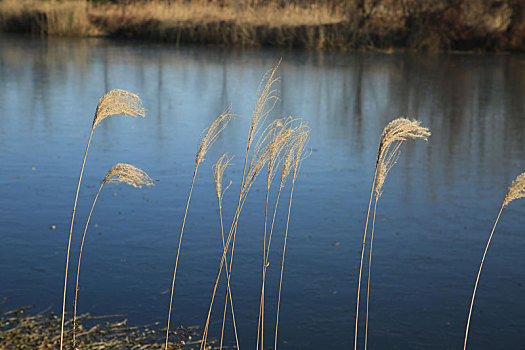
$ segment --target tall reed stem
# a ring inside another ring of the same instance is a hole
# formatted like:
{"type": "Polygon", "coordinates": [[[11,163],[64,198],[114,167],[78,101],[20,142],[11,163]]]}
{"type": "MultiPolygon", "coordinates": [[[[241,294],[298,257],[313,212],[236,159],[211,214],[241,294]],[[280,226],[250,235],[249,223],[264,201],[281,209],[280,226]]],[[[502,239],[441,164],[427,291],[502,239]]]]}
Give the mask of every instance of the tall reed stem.
{"type": "MultiPolygon", "coordinates": [[[[256,350],[260,349],[259,348],[259,341],[260,339],[261,350],[264,349],[264,316],[265,288],[265,281],[267,265],[267,249],[266,245],[267,229],[267,218],[268,208],[269,194],[271,182],[271,175],[269,171],[267,182],[267,187],[265,203],[264,230],[263,241],[262,268],[262,282],[261,287],[260,306],[258,324],[258,330],[256,350]]],[[[271,168],[271,163],[268,167],[271,168]]]]}
{"type": "Polygon", "coordinates": [[[375,222],[377,206],[378,201],[379,197],[376,196],[375,199],[373,214],[371,234],[370,240],[370,244],[369,259],[368,268],[367,291],[366,309],[365,326],[365,350],[367,349],[368,322],[369,310],[370,283],[371,275],[371,268],[372,256],[373,244],[375,228],[375,222]]]}
{"type": "Polygon", "coordinates": [[[292,178],[292,182],[289,203],[284,240],[283,248],[281,268],[278,294],[278,298],[276,316],[276,321],[274,343],[274,350],[277,350],[278,328],[279,323],[280,307],[281,298],[282,284],[284,269],[285,253],[286,251],[287,239],[291,209],[294,186],[296,178],[298,164],[295,165],[294,173],[292,178]]]}
{"type": "Polygon", "coordinates": [[[63,294],[63,300],[61,322],[60,347],[60,350],[64,349],[63,348],[64,327],[66,299],[67,283],[69,265],[70,251],[74,221],[79,192],[86,160],[90,144],[95,127],[94,125],[91,130],[82,164],[75,197],[74,205],[72,213],[68,243],[66,260],[65,271],[64,283],[63,294]]]}
{"type": "Polygon", "coordinates": [[[169,332],[171,317],[173,299],[175,282],[181,245],[184,229],[191,197],[194,184],[198,168],[198,162],[194,169],[194,171],[191,184],[187,202],[180,235],[179,240],[174,269],[171,288],[170,301],[166,332],[165,349],[167,350],[168,346],[169,332]]]}
{"type": "Polygon", "coordinates": [[[486,246],[480,265],[476,279],[474,288],[470,305],[467,323],[466,328],[464,343],[464,350],[466,350],[468,335],[472,311],[475,297],[480,276],[483,265],[485,258],[487,252],[494,232],[497,224],[501,215],[502,211],[505,206],[505,201],[501,207],[496,219],[490,235],[488,240],[486,246]]]}
{"type": "MultiPolygon", "coordinates": [[[[233,326],[237,349],[239,349],[239,344],[236,324],[234,310],[233,303],[230,286],[227,284],[227,293],[226,298],[229,297],[231,308],[233,326]]],[[[221,331],[220,350],[222,350],[224,334],[226,314],[227,304],[227,298],[225,301],[225,306],[223,312],[223,317],[221,331]]],[[[221,228],[221,232],[223,244],[223,250],[225,247],[223,228],[222,208],[222,204],[219,209],[220,213],[221,228]]],[[[225,268],[228,269],[228,264],[225,268]]]]}
{"type": "Polygon", "coordinates": [[[365,223],[361,253],[360,265],[359,270],[357,291],[356,304],[355,328],[354,345],[354,350],[358,349],[357,348],[358,328],[358,320],[360,301],[360,293],[362,274],[362,269],[364,257],[364,253],[366,242],[366,238],[368,227],[370,212],[377,174],[379,157],[376,163],[374,174],[374,178],[372,184],[369,201],[365,223]]]}
{"type": "MultiPolygon", "coordinates": [[[[228,299],[229,298],[231,307],[232,319],[233,325],[237,348],[239,348],[238,341],[238,337],[235,318],[233,303],[230,287],[231,286],[227,285],[227,292],[225,298],[222,325],[221,332],[220,349],[222,349],[223,340],[224,334],[225,322],[228,299]]],[[[204,329],[203,336],[203,340],[200,344],[206,344],[207,339],[212,308],[214,303],[214,299],[217,285],[216,283],[214,287],[214,291],[212,294],[212,298],[208,312],[206,323],[204,329]]],[[[223,224],[222,209],[221,199],[219,196],[219,212],[221,228],[221,233],[223,248],[223,252],[226,248],[226,244],[224,238],[223,224]]],[[[218,273],[217,282],[220,277],[222,270],[222,265],[221,265],[218,273]]],[[[228,264],[226,260],[223,261],[226,263],[226,273],[228,276],[228,264]]]]}
{"type": "Polygon", "coordinates": [[[80,249],[77,267],[76,284],[75,290],[74,309],[73,333],[73,349],[75,349],[76,343],[76,339],[77,317],[77,302],[79,287],[79,277],[81,260],[83,249],[86,234],[89,223],[97,200],[103,186],[106,182],[102,182],[95,197],[90,211],[88,217],[83,234],[80,249]]]}
{"type": "MultiPolygon", "coordinates": [[[[233,259],[233,252],[235,241],[237,222],[239,216],[242,209],[243,198],[243,194],[245,190],[246,178],[245,180],[248,157],[249,152],[253,135],[251,132],[248,140],[243,169],[242,177],[242,181],[240,189],[238,203],[230,229],[227,241],[225,246],[223,252],[219,266],[218,272],[214,286],[212,294],[212,301],[210,305],[209,313],[211,313],[211,310],[216,292],[222,268],[226,260],[227,250],[229,249],[230,241],[232,244],[232,249],[230,257],[230,264],[229,268],[226,268],[227,272],[227,290],[230,289],[231,264],[233,259]]],[[[206,337],[203,336],[203,339],[201,343],[201,349],[205,349],[206,345],[206,337]]]]}

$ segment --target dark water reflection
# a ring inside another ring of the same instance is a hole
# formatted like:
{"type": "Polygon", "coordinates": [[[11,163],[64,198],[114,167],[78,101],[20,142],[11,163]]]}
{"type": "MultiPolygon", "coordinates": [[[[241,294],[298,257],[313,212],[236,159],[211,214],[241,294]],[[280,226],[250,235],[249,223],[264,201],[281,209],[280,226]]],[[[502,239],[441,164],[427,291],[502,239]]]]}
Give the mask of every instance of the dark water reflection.
{"type": "MultiPolygon", "coordinates": [[[[100,314],[126,313],[133,324],[166,320],[172,264],[200,132],[231,104],[233,112],[240,115],[217,142],[200,169],[184,240],[174,315],[175,323],[203,325],[220,248],[219,226],[210,166],[224,151],[237,155],[234,167],[226,174],[234,183],[224,199],[225,220],[232,215],[242,164],[242,154],[258,82],[265,70],[281,57],[281,98],[273,117],[293,115],[310,121],[312,155],[304,163],[296,188],[287,256],[280,332],[281,348],[350,348],[353,341],[353,319],[356,279],[364,217],[379,135],[388,121],[402,115],[418,119],[433,132],[430,143],[409,144],[387,180],[379,207],[374,256],[369,348],[444,349],[461,347],[473,280],[490,229],[508,185],[525,167],[525,56],[425,55],[366,53],[340,54],[266,50],[236,51],[208,48],[185,48],[91,40],[45,40],[6,35],[0,38],[0,300],[2,311],[33,303],[39,309],[60,309],[64,253],[75,186],[96,103],[106,91],[118,87],[140,94],[149,113],[143,121],[122,117],[108,118],[97,128],[88,159],[78,210],[75,247],[99,181],[115,162],[128,162],[144,169],[159,181],[156,187],[139,191],[123,186],[108,186],[100,197],[87,238],[79,300],[79,311],[100,314]]],[[[524,249],[523,220],[524,204],[516,201],[505,210],[486,261],[471,327],[471,348],[525,348],[524,249]]],[[[264,204],[263,184],[253,190],[240,223],[232,283],[242,347],[252,347],[255,343],[264,204]]],[[[277,236],[268,289],[268,315],[274,314],[281,235],[277,236]]],[[[216,315],[212,335],[219,334],[216,315]]],[[[273,316],[268,316],[267,330],[273,327],[273,316]]],[[[285,204],[278,224],[283,226],[285,204]]]]}

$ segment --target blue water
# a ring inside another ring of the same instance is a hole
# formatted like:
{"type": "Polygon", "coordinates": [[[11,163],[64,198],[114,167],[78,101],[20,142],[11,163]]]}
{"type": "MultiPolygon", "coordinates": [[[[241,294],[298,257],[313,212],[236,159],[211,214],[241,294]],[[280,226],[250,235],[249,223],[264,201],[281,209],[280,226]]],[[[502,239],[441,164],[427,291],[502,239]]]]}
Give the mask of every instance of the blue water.
{"type": "MultiPolygon", "coordinates": [[[[379,135],[389,121],[400,116],[416,118],[433,132],[429,142],[408,143],[386,182],[378,207],[370,304],[369,349],[456,349],[461,347],[473,283],[488,235],[510,182],[525,169],[525,56],[471,55],[428,55],[369,53],[319,53],[263,49],[255,50],[185,47],[91,39],[49,39],[0,35],[0,311],[31,304],[38,310],[61,311],[63,274],[69,225],[79,171],[98,99],[106,92],[117,87],[140,95],[148,116],[139,120],[123,116],[108,117],[95,129],[79,199],[72,254],[77,255],[81,233],[95,193],[109,168],[118,162],[132,163],[159,180],[154,187],[138,190],[125,185],[105,185],[98,201],[86,239],[80,283],[79,313],[125,314],[132,325],[166,321],[175,252],[201,132],[222,112],[229,108],[238,115],[213,146],[200,166],[187,221],[174,299],[173,325],[203,325],[221,250],[220,226],[211,166],[225,152],[237,155],[225,176],[233,182],[224,199],[224,221],[230,225],[238,194],[246,140],[259,80],[280,58],[280,99],[269,119],[291,115],[306,119],[311,127],[310,157],[304,161],[295,187],[286,259],[279,332],[279,349],[349,349],[353,345],[356,286],[362,236],[379,135]]],[[[525,348],[525,289],[525,236],[523,232],[525,202],[515,201],[504,210],[487,257],[476,299],[469,340],[470,348],[510,349],[525,348]]],[[[239,223],[232,283],[241,347],[254,348],[256,340],[265,190],[264,180],[252,188],[239,223]]],[[[268,277],[265,344],[273,344],[274,315],[287,199],[281,201],[268,277]]],[[[210,337],[220,334],[220,311],[214,313],[210,337]]],[[[225,292],[222,283],[218,299],[222,302],[225,292]]],[[[231,327],[227,331],[229,344],[233,341],[231,327]]],[[[68,311],[73,296],[68,292],[68,311]]]]}

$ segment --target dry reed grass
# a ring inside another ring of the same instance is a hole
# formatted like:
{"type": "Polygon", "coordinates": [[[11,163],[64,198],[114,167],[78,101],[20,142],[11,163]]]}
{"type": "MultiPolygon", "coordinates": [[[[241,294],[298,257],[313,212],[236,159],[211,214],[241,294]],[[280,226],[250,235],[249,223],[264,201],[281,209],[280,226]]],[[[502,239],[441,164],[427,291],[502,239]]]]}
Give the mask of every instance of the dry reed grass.
{"type": "Polygon", "coordinates": [[[152,186],[154,183],[152,179],[143,171],[129,164],[119,163],[111,168],[101,183],[99,188],[93,201],[92,206],[87,219],[81,242],[77,267],[76,282],[74,303],[73,330],[73,334],[72,345],[73,349],[76,349],[76,332],[78,324],[77,321],[77,303],[79,287],[79,281],[80,267],[83,249],[85,238],[92,214],[99,195],[104,185],[108,183],[125,183],[136,188],[142,188],[143,185],[148,186],[152,186]]]}
{"type": "MultiPolygon", "coordinates": [[[[275,85],[279,80],[276,74],[279,64],[265,74],[259,85],[257,93],[257,98],[252,119],[249,130],[239,193],[237,204],[228,235],[219,264],[217,276],[214,284],[207,318],[205,328],[207,330],[220,277],[227,258],[228,251],[230,251],[229,261],[229,265],[226,270],[226,291],[230,289],[231,270],[233,262],[238,220],[250,189],[258,175],[268,161],[269,150],[268,146],[273,130],[268,128],[261,132],[261,127],[268,115],[273,109],[278,98],[275,85]],[[255,147],[250,153],[254,140],[258,134],[261,134],[258,139],[255,147]]],[[[201,345],[201,349],[205,349],[207,340],[207,331],[205,331],[201,345]]],[[[227,309],[227,298],[223,309],[227,309]]]]}
{"type": "Polygon", "coordinates": [[[303,47],[312,49],[401,48],[425,51],[458,50],[523,51],[525,40],[525,3],[513,0],[494,1],[474,0],[453,1],[441,0],[423,2],[419,0],[376,0],[372,1],[352,0],[248,1],[154,0],[148,1],[96,2],[81,0],[49,1],[27,0],[2,0],[0,4],[0,27],[7,31],[31,32],[49,35],[82,36],[104,35],[166,41],[177,43],[208,44],[228,46],[258,46],[303,47]]]}
{"type": "Polygon", "coordinates": [[[259,345],[264,349],[264,324],[265,302],[265,292],[266,272],[269,265],[269,254],[276,214],[282,188],[283,188],[285,179],[289,172],[289,164],[285,164],[288,159],[291,152],[295,147],[300,138],[303,123],[298,119],[294,119],[290,117],[276,120],[267,127],[268,132],[262,133],[271,137],[271,139],[262,141],[267,143],[268,152],[267,169],[267,185],[265,203],[264,228],[263,241],[262,270],[262,278],[258,326],[257,349],[259,345]],[[280,182],[274,207],[274,211],[269,233],[267,234],[269,196],[271,184],[276,174],[282,162],[280,182]],[[294,125],[300,122],[299,126],[294,125]]]}
{"type": "MultiPolygon", "coordinates": [[[[274,107],[277,100],[277,90],[275,86],[279,79],[276,74],[277,66],[265,74],[258,89],[256,102],[252,119],[249,130],[238,201],[228,235],[224,238],[222,215],[222,178],[226,167],[230,160],[224,154],[214,167],[214,177],[219,205],[219,213],[221,221],[221,233],[223,244],[223,250],[214,284],[200,349],[206,348],[210,319],[223,266],[226,265],[226,290],[222,318],[220,350],[223,344],[225,321],[228,302],[233,305],[230,287],[231,271],[233,261],[238,222],[245,202],[251,187],[260,173],[266,168],[266,195],[264,220],[261,293],[259,308],[259,315],[257,347],[264,348],[264,295],[265,291],[266,271],[269,265],[269,254],[279,199],[286,179],[291,170],[294,169],[283,252],[279,293],[279,304],[282,285],[282,276],[284,268],[284,257],[293,189],[299,166],[304,157],[304,150],[307,142],[309,131],[307,124],[300,119],[294,119],[290,117],[275,120],[264,127],[266,119],[274,107]],[[272,182],[281,167],[280,180],[271,226],[269,226],[269,195],[272,182]]],[[[232,305],[232,318],[237,348],[239,345],[234,314],[232,305]]],[[[277,313],[275,336],[277,338],[278,317],[277,313]]]]}
{"type": "Polygon", "coordinates": [[[356,307],[354,343],[354,350],[357,350],[358,322],[362,271],[368,226],[372,199],[375,193],[375,198],[370,239],[370,244],[368,268],[367,291],[365,333],[365,350],[367,347],[368,321],[369,298],[370,292],[370,283],[372,256],[373,242],[375,227],[375,221],[377,205],[384,183],[389,172],[398,159],[400,152],[400,148],[406,140],[421,139],[426,140],[431,135],[428,129],[420,126],[420,122],[411,120],[404,118],[399,118],[390,122],[384,129],[380,137],[378,153],[374,174],[365,223],[361,253],[356,302],[356,307]]]}
{"type": "Polygon", "coordinates": [[[89,9],[93,8],[91,3],[85,0],[69,1],[41,1],[19,0],[4,0],[0,2],[0,27],[8,31],[15,31],[30,32],[47,35],[74,36],[93,36],[101,34],[101,31],[92,23],[89,9]]]}
{"type": "MultiPolygon", "coordinates": [[[[284,265],[289,224],[294,187],[301,164],[302,160],[306,158],[309,154],[305,154],[305,151],[309,138],[310,129],[308,128],[307,124],[301,123],[297,130],[297,136],[296,140],[289,149],[284,161],[281,174],[281,187],[284,186],[284,182],[292,166],[294,170],[293,172],[286,224],[283,247],[279,285],[276,318],[274,342],[274,350],[277,350],[278,331],[280,310],[282,287],[283,283],[284,265]]],[[[273,227],[273,220],[272,222],[272,229],[273,227]]]]}
{"type": "Polygon", "coordinates": [[[471,318],[475,297],[480,276],[486,255],[498,222],[502,213],[503,209],[511,202],[516,199],[525,198],[525,172],[517,177],[512,183],[508,190],[495,221],[487,242],[480,264],[480,265],[475,282],[469,310],[466,328],[464,342],[464,350],[466,350],[469,330],[471,318]]]}
{"type": "Polygon", "coordinates": [[[60,344],[60,349],[63,349],[64,326],[67,284],[71,243],[77,202],[84,169],[93,133],[97,125],[104,119],[112,115],[128,115],[133,117],[140,116],[144,117],[145,113],[140,98],[136,95],[123,90],[111,90],[100,99],[97,106],[85,152],[78,181],[73,208],[68,242],[64,278],[63,298],[61,327],[60,344]]]}
{"type": "Polygon", "coordinates": [[[167,323],[166,332],[165,349],[167,350],[168,346],[169,334],[173,301],[174,290],[177,270],[181,247],[183,234],[184,230],[190,202],[195,181],[199,165],[204,159],[205,154],[213,144],[219,135],[232,119],[233,115],[230,113],[224,113],[217,118],[205,132],[195,158],[195,165],[192,180],[188,197],[181,229],[175,261],[171,288],[169,309],[167,323]]]}

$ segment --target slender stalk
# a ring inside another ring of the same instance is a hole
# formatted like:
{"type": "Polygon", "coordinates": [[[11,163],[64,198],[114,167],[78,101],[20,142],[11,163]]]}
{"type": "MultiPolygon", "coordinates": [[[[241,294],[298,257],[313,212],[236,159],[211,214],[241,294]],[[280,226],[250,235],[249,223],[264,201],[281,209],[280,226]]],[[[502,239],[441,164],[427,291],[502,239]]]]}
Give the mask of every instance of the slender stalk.
{"type": "Polygon", "coordinates": [[[77,316],[77,302],[79,287],[79,277],[81,260],[85,238],[88,226],[97,200],[103,186],[106,182],[102,182],[95,197],[90,211],[88,217],[83,234],[80,249],[77,267],[76,284],[75,292],[74,307],[73,335],[73,349],[75,349],[76,343],[76,338],[77,316]]]}
{"type": "Polygon", "coordinates": [[[367,341],[368,327],[369,305],[370,286],[371,270],[372,253],[375,228],[375,223],[377,204],[379,197],[375,196],[375,201],[374,208],[373,212],[372,225],[370,241],[370,245],[369,260],[368,269],[367,292],[366,310],[365,325],[365,350],[367,349],[367,341]]]}
{"type": "Polygon", "coordinates": [[[356,304],[355,330],[354,345],[354,350],[358,349],[357,348],[358,326],[358,320],[360,300],[360,293],[362,273],[362,269],[364,257],[364,251],[366,242],[366,238],[368,227],[371,205],[374,192],[375,184],[377,175],[378,165],[377,161],[374,173],[374,179],[372,185],[367,212],[364,232],[361,253],[360,267],[359,270],[357,291],[356,304]]]}
{"type": "Polygon", "coordinates": [[[95,197],[90,211],[88,217],[83,234],[79,253],[76,278],[75,298],[74,303],[73,334],[72,348],[76,349],[77,308],[77,300],[79,288],[79,277],[81,260],[85,238],[90,221],[96,202],[104,184],[109,183],[120,183],[124,182],[134,187],[140,188],[144,185],[149,186],[153,185],[153,180],[143,171],[129,164],[122,163],[118,163],[110,169],[100,186],[95,197]]]}
{"type": "Polygon", "coordinates": [[[488,240],[486,246],[480,265],[479,270],[477,275],[473,292],[467,322],[464,343],[464,350],[466,350],[468,335],[471,317],[474,301],[479,280],[484,261],[487,252],[493,235],[497,224],[501,215],[502,211],[505,206],[505,201],[501,207],[496,219],[490,235],[488,240]]]}
{"type": "MultiPolygon", "coordinates": [[[[265,203],[264,229],[263,242],[262,269],[262,280],[260,301],[260,305],[258,325],[258,329],[257,342],[256,349],[259,349],[259,338],[260,340],[261,350],[265,348],[263,347],[264,341],[264,315],[265,287],[265,281],[267,265],[267,249],[266,245],[267,229],[267,219],[269,196],[271,181],[271,174],[269,170],[267,181],[267,189],[265,203]]],[[[271,163],[269,163],[269,169],[271,169],[271,163]]]]}
{"type": "MultiPolygon", "coordinates": [[[[227,288],[230,289],[230,282],[231,264],[233,257],[233,249],[235,241],[236,225],[239,216],[242,208],[244,190],[247,192],[245,188],[246,182],[246,172],[249,152],[251,145],[253,134],[254,127],[252,122],[251,132],[248,140],[244,163],[242,177],[242,181],[240,189],[238,202],[226,244],[223,250],[223,252],[219,266],[218,272],[214,286],[212,294],[212,301],[210,305],[210,310],[211,310],[223,265],[226,259],[226,255],[231,241],[233,238],[232,246],[232,250],[230,258],[230,265],[227,269],[227,288]]],[[[206,345],[206,339],[203,335],[203,338],[200,348],[204,349],[206,345]]]]}
{"type": "Polygon", "coordinates": [[[274,343],[274,350],[277,350],[278,329],[280,309],[281,294],[282,288],[282,283],[283,277],[285,256],[288,232],[292,201],[293,194],[298,165],[296,164],[294,171],[294,175],[293,175],[290,195],[287,218],[285,233],[283,248],[282,260],[281,267],[279,287],[278,296],[277,310],[276,315],[276,321],[274,343]]]}
{"type": "MultiPolygon", "coordinates": [[[[227,293],[226,299],[229,296],[231,308],[233,325],[237,349],[239,349],[238,335],[237,332],[235,317],[233,303],[230,286],[228,284],[227,289],[227,293]]],[[[223,312],[223,316],[221,332],[220,346],[220,350],[222,350],[224,334],[225,323],[227,304],[227,300],[225,300],[225,307],[223,312]]],[[[220,214],[221,228],[221,232],[223,244],[223,250],[225,246],[223,228],[222,209],[222,205],[220,205],[219,210],[220,214]]],[[[228,269],[228,266],[226,266],[226,269],[228,269]]]]}
{"type": "Polygon", "coordinates": [[[179,240],[175,263],[173,276],[171,290],[170,303],[167,324],[165,348],[167,350],[168,346],[169,332],[173,299],[175,282],[181,245],[184,229],[191,197],[194,184],[198,168],[198,162],[195,167],[191,184],[187,202],[180,235],[179,240]]]}
{"type": "MultiPolygon", "coordinates": [[[[230,302],[232,315],[232,319],[236,341],[237,347],[238,349],[238,338],[236,325],[233,304],[230,287],[227,285],[227,291],[224,309],[223,314],[223,320],[221,334],[221,344],[220,346],[222,350],[222,344],[224,332],[225,320],[228,299],[229,297],[230,302]]],[[[206,323],[204,329],[203,336],[203,340],[200,344],[205,344],[207,340],[210,318],[216,290],[217,284],[214,287],[214,293],[212,293],[212,298],[208,312],[206,323]]],[[[219,212],[221,228],[221,233],[223,248],[224,252],[226,245],[224,239],[223,223],[222,214],[222,203],[220,195],[219,198],[219,212]]],[[[222,270],[222,265],[220,265],[217,281],[220,277],[222,270]]],[[[228,275],[228,264],[226,260],[223,261],[226,263],[226,272],[228,275]]]]}
{"type": "MultiPolygon", "coordinates": [[[[212,296],[212,301],[214,297],[224,262],[226,258],[227,251],[231,243],[230,263],[227,269],[227,289],[230,288],[231,271],[232,267],[236,237],[237,225],[241,210],[250,188],[258,173],[258,170],[251,174],[250,179],[247,178],[251,168],[248,168],[248,157],[254,137],[259,130],[259,124],[264,120],[274,107],[276,99],[274,92],[271,88],[278,79],[274,78],[278,65],[268,73],[262,80],[258,90],[258,96],[249,132],[246,149],[241,181],[238,203],[235,212],[228,237],[221,259],[218,272],[214,286],[212,296]],[[266,105],[270,102],[269,107],[266,105]],[[266,83],[263,83],[266,79],[266,83]]],[[[206,348],[206,340],[203,336],[200,349],[206,348]]]]}
{"type": "Polygon", "coordinates": [[[63,300],[61,322],[60,346],[60,350],[64,349],[63,348],[64,325],[65,315],[66,295],[67,287],[67,282],[69,265],[70,251],[74,221],[79,192],[80,187],[87,155],[95,126],[93,126],[91,130],[82,164],[78,183],[75,198],[70,227],[70,231],[69,235],[67,252],[65,270],[64,284],[63,293],[63,300]]]}

